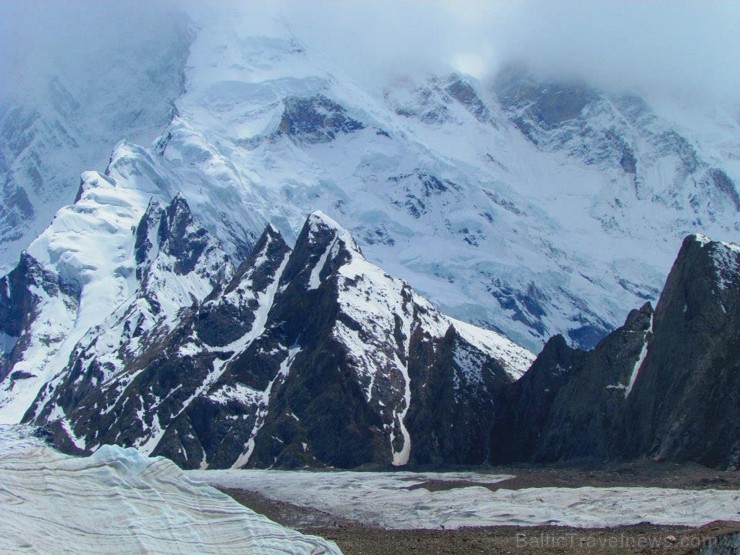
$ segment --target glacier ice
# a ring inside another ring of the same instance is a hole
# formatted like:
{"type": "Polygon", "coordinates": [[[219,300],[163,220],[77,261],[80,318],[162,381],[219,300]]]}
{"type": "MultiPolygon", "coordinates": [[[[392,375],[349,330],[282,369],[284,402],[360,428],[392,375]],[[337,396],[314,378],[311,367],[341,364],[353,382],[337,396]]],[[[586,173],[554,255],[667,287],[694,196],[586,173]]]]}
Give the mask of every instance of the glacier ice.
{"type": "Polygon", "coordinates": [[[131,448],[103,446],[91,457],[77,458],[61,454],[34,437],[31,429],[19,426],[0,426],[0,497],[3,507],[3,517],[0,526],[0,549],[4,552],[57,552],[61,549],[82,553],[186,553],[339,554],[340,550],[332,543],[317,537],[304,535],[281,526],[239,504],[228,496],[201,482],[186,475],[167,459],[148,458],[131,448]]]}

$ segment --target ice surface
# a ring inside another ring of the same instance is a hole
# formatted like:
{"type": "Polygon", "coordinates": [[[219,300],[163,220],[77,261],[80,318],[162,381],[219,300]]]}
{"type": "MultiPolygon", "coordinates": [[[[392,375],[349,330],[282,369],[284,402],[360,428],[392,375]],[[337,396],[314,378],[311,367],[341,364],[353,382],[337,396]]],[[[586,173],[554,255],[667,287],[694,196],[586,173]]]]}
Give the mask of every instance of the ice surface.
{"type": "Polygon", "coordinates": [[[204,484],[192,480],[172,463],[162,458],[149,459],[133,449],[105,446],[88,458],[74,458],[55,451],[31,436],[28,428],[17,426],[0,426],[0,502],[3,508],[3,517],[0,521],[0,551],[42,553],[66,551],[78,553],[209,553],[302,554],[341,553],[333,543],[287,529],[244,507],[226,495],[204,484]]]}
{"type": "Polygon", "coordinates": [[[514,525],[519,526],[554,525],[581,527],[610,527],[648,522],[663,525],[699,526],[717,520],[740,520],[740,491],[718,490],[688,490],[631,487],[533,488],[517,490],[499,489],[495,491],[479,486],[473,486],[436,491],[409,487],[429,480],[458,481],[492,484],[504,480],[507,476],[478,473],[414,473],[334,472],[243,470],[238,472],[216,470],[207,472],[187,471],[186,475],[219,487],[240,488],[259,492],[271,498],[321,510],[334,514],[393,529],[426,528],[458,528],[464,526],[514,525]]]}
{"type": "Polygon", "coordinates": [[[11,352],[17,340],[17,338],[6,334],[0,331],[0,353],[6,353],[6,354],[11,352]]]}

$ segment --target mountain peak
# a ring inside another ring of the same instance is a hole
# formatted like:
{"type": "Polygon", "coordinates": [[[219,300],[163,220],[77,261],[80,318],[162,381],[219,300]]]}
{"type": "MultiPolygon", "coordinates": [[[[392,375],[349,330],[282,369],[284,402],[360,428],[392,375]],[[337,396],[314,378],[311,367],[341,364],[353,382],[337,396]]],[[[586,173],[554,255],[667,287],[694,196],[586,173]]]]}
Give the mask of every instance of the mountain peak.
{"type": "Polygon", "coordinates": [[[291,280],[298,274],[305,274],[309,290],[317,288],[322,282],[322,278],[331,273],[339,267],[354,259],[364,260],[363,254],[349,232],[329,216],[320,211],[315,211],[309,215],[299,235],[294,248],[294,253],[285,271],[284,279],[291,280]]]}
{"type": "Polygon", "coordinates": [[[692,234],[685,238],[677,258],[667,280],[666,287],[672,279],[678,279],[695,280],[700,281],[700,276],[713,289],[727,290],[738,286],[740,271],[740,246],[731,242],[716,241],[702,234],[692,234]]]}
{"type": "Polygon", "coordinates": [[[309,215],[306,222],[306,226],[308,230],[308,237],[309,241],[314,241],[319,236],[328,232],[332,235],[332,240],[336,239],[342,242],[348,250],[363,257],[361,250],[354,240],[351,234],[332,218],[320,210],[316,210],[309,215]]]}

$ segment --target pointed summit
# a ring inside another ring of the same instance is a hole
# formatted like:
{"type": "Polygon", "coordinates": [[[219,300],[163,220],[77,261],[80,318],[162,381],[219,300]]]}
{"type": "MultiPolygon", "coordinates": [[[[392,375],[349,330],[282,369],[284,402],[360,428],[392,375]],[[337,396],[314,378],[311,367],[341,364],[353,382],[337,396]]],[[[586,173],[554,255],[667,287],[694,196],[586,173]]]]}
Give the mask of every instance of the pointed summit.
{"type": "Polygon", "coordinates": [[[709,466],[740,468],[740,420],[737,409],[740,393],[739,364],[737,347],[740,341],[740,248],[736,244],[710,240],[701,234],[686,237],[667,280],[654,314],[651,341],[630,397],[624,425],[624,445],[629,454],[647,452],[654,457],[696,461],[709,466]]]}
{"type": "Polygon", "coordinates": [[[305,282],[307,290],[317,289],[322,282],[324,278],[352,260],[357,259],[365,260],[362,252],[348,231],[343,228],[333,219],[320,211],[315,211],[309,215],[297,239],[293,254],[284,275],[284,279],[291,280],[300,275],[305,282]]]}
{"type": "Polygon", "coordinates": [[[291,250],[276,227],[269,223],[256,243],[251,255],[240,265],[231,281],[223,292],[227,296],[235,291],[242,290],[246,288],[256,292],[264,291],[265,287],[274,279],[277,270],[291,250]]]}
{"type": "Polygon", "coordinates": [[[323,237],[325,242],[329,237],[328,232],[333,236],[331,240],[336,239],[341,241],[348,250],[359,255],[364,258],[360,249],[349,232],[333,219],[320,210],[316,210],[308,216],[304,229],[308,230],[308,239],[310,243],[316,241],[320,243],[323,237]]]}
{"type": "MultiPolygon", "coordinates": [[[[238,268],[231,282],[227,287],[225,291],[227,294],[236,288],[241,281],[248,275],[252,274],[266,263],[273,261],[278,258],[282,259],[284,255],[291,251],[278,229],[273,224],[268,224],[257,241],[250,255],[238,268]]],[[[260,290],[258,283],[252,286],[260,290]]]]}
{"type": "Polygon", "coordinates": [[[733,309],[737,309],[740,286],[740,245],[718,241],[713,241],[704,235],[694,234],[686,237],[668,276],[659,302],[655,312],[656,326],[663,322],[671,321],[690,327],[700,324],[708,324],[712,330],[719,332],[726,327],[726,319],[733,315],[733,309]],[[704,318],[697,318],[700,314],[704,314],[704,318]]]}

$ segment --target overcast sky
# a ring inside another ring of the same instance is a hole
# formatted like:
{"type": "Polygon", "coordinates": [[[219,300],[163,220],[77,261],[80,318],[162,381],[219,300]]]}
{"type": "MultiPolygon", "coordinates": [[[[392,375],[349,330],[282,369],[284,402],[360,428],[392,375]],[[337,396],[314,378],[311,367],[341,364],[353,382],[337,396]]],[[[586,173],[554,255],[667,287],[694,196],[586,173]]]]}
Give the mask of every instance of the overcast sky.
{"type": "Polygon", "coordinates": [[[439,0],[422,2],[376,1],[370,2],[284,2],[284,8],[296,29],[345,60],[349,67],[369,67],[372,71],[397,70],[416,66],[434,68],[450,64],[485,79],[507,63],[523,62],[539,70],[585,78],[605,85],[656,92],[677,91],[683,93],[740,98],[740,1],[623,0],[603,1],[531,1],[439,0]]]}
{"type": "MultiPolygon", "coordinates": [[[[548,1],[518,0],[437,0],[415,1],[389,0],[275,0],[255,2],[244,1],[240,4],[260,22],[271,16],[284,21],[309,47],[318,48],[361,79],[389,79],[409,71],[444,71],[452,67],[485,79],[510,62],[524,62],[541,71],[584,78],[606,86],[650,92],[692,95],[709,102],[719,99],[740,100],[740,2],[716,0],[682,2],[678,0],[548,1]]],[[[169,18],[169,8],[178,2],[104,1],[1,0],[0,5],[0,79],[6,88],[31,67],[45,68],[54,53],[67,52],[81,59],[105,42],[135,40],[143,31],[155,33],[157,18],[169,18]]],[[[190,2],[194,19],[205,3],[190,2]]]]}

